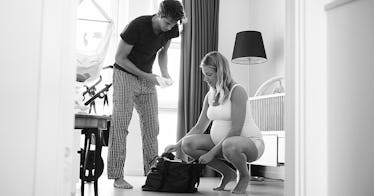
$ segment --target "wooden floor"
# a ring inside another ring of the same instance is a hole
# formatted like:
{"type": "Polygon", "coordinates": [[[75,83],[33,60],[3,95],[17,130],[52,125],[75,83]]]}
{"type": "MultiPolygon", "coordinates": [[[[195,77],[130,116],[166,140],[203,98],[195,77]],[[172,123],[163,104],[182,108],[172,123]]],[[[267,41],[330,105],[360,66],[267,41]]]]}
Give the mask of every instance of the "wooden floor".
{"type": "MultiPolygon", "coordinates": [[[[142,176],[127,176],[125,179],[134,186],[134,189],[127,190],[115,188],[113,186],[113,181],[106,178],[106,176],[101,176],[98,187],[99,191],[99,196],[149,196],[168,195],[189,196],[193,195],[198,196],[225,196],[234,195],[229,190],[225,191],[213,191],[212,188],[217,186],[219,182],[219,177],[202,177],[200,183],[197,193],[190,194],[172,193],[166,193],[150,192],[142,191],[141,187],[144,183],[146,178],[142,176]]],[[[284,182],[278,180],[264,179],[266,180],[261,182],[255,181],[251,181],[247,189],[246,194],[242,194],[240,195],[261,196],[283,196],[284,182]]],[[[93,183],[85,184],[85,196],[94,196],[94,188],[93,183]]],[[[78,182],[76,192],[76,196],[80,196],[80,185],[78,182]]],[[[234,182],[227,184],[227,189],[232,189],[235,185],[234,182]]]]}

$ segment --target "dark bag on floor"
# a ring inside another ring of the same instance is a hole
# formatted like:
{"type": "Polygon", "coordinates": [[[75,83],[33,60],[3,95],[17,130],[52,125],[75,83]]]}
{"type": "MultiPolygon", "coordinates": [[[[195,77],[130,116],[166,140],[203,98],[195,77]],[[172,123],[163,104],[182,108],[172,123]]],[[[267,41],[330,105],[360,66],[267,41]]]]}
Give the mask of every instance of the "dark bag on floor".
{"type": "Polygon", "coordinates": [[[182,162],[178,162],[174,160],[174,155],[171,153],[165,153],[160,157],[156,157],[156,161],[155,161],[147,175],[146,181],[142,188],[143,191],[171,192],[180,193],[191,193],[196,192],[199,185],[201,173],[205,165],[194,162],[190,163],[182,162]]]}

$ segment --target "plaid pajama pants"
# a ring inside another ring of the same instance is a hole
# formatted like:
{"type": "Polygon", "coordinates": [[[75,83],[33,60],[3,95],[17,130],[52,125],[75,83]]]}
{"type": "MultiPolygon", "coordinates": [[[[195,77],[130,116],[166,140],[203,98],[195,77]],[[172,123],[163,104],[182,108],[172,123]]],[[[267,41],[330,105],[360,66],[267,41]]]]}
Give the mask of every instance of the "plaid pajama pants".
{"type": "Polygon", "coordinates": [[[110,130],[108,150],[107,169],[109,179],[123,178],[123,174],[126,155],[126,143],[128,132],[129,134],[128,127],[131,119],[134,105],[139,115],[142,140],[143,152],[144,174],[147,174],[150,168],[150,163],[154,156],[158,155],[158,144],[157,137],[159,133],[158,108],[157,92],[154,84],[146,80],[138,78],[128,73],[117,69],[113,69],[113,110],[110,130]]]}

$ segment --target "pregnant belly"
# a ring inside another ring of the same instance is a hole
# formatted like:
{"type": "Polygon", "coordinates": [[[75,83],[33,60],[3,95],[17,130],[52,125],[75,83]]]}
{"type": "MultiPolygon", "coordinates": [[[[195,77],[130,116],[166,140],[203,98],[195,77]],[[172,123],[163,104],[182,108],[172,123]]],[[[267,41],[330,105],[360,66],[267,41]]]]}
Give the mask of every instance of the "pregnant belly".
{"type": "MultiPolygon", "coordinates": [[[[231,129],[232,128],[231,121],[225,121],[215,120],[212,125],[210,133],[213,143],[216,144],[220,142],[221,140],[225,138],[231,129]]],[[[241,134],[239,135],[246,137],[251,137],[262,138],[262,136],[260,132],[257,127],[253,123],[253,126],[248,125],[250,124],[245,123],[242,128],[241,134]]]]}
{"type": "Polygon", "coordinates": [[[213,120],[212,126],[210,132],[211,138],[214,144],[216,144],[220,142],[220,140],[222,140],[227,135],[231,128],[231,121],[223,121],[215,120],[214,122],[213,120]]]}

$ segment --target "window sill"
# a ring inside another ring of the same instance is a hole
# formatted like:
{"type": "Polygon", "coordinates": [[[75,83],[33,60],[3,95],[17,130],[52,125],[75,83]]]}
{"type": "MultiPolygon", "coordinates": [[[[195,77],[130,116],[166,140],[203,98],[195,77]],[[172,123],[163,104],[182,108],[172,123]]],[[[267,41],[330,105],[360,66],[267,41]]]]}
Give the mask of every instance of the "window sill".
{"type": "Polygon", "coordinates": [[[157,109],[161,112],[177,112],[177,108],[170,108],[164,107],[160,107],[157,109]]]}

